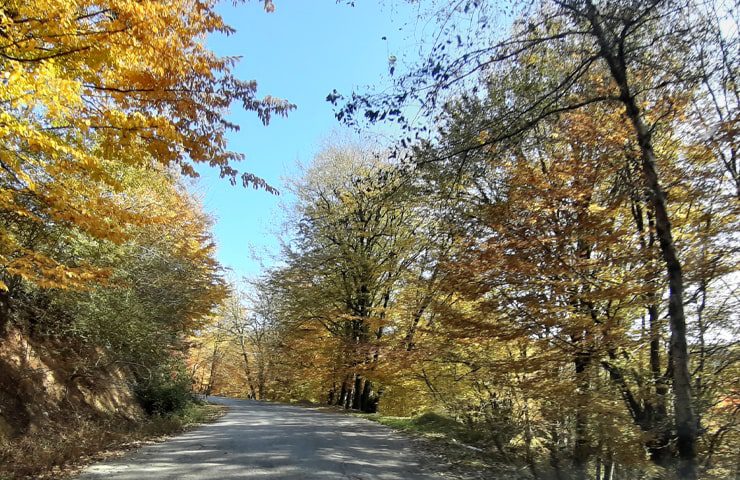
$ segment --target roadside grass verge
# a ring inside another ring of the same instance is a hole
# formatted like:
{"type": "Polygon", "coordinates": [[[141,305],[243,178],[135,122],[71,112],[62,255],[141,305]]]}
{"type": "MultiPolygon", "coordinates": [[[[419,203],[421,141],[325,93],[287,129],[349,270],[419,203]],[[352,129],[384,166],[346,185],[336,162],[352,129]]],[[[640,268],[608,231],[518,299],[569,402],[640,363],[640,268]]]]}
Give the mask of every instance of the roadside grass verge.
{"type": "Polygon", "coordinates": [[[21,479],[53,479],[66,478],[79,472],[84,466],[93,462],[119,456],[128,451],[146,444],[164,440],[167,436],[179,433],[203,423],[213,422],[226,412],[227,407],[193,401],[180,410],[166,415],[145,416],[143,421],[137,422],[119,417],[93,418],[78,417],[71,415],[67,418],[58,420],[22,437],[0,442],[0,480],[21,479]]]}
{"type": "Polygon", "coordinates": [[[378,414],[374,414],[365,417],[377,422],[396,429],[422,435],[431,438],[445,439],[450,441],[455,440],[469,445],[477,444],[483,441],[483,436],[478,432],[471,430],[464,425],[451,418],[432,412],[428,412],[417,416],[411,417],[401,417],[383,416],[378,414]]]}
{"type": "Polygon", "coordinates": [[[221,405],[205,403],[200,401],[190,403],[181,410],[172,414],[164,415],[156,415],[148,418],[148,421],[141,426],[141,430],[144,435],[148,437],[155,437],[165,435],[170,435],[184,431],[201,424],[214,422],[226,413],[228,407],[221,405]]]}
{"type": "Polygon", "coordinates": [[[506,478],[512,480],[528,477],[524,474],[522,466],[508,458],[503,458],[489,443],[482,433],[471,429],[452,418],[432,412],[428,412],[412,417],[397,417],[378,414],[356,414],[359,417],[368,419],[405,433],[421,441],[424,452],[442,460],[449,465],[454,478],[506,478]]]}

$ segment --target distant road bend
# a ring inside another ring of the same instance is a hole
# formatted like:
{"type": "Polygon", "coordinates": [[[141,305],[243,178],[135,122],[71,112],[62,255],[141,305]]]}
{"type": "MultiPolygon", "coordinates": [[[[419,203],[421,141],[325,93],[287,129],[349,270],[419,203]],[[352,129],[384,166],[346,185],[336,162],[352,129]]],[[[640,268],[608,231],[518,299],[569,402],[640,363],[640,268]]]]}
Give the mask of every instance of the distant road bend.
{"type": "Polygon", "coordinates": [[[78,480],[109,479],[113,480],[208,479],[380,479],[407,480],[437,478],[442,476],[430,472],[413,450],[410,441],[383,426],[355,417],[287,405],[219,398],[214,401],[230,406],[229,412],[215,423],[205,425],[161,443],[147,446],[122,458],[92,465],[83,472],[78,480]]]}

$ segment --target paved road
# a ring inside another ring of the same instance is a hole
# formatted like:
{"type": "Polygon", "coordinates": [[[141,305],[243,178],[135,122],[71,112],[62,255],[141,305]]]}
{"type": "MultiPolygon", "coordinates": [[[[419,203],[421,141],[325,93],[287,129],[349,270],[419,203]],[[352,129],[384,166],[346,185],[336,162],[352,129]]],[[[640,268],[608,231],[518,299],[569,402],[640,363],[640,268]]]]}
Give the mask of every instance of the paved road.
{"type": "Polygon", "coordinates": [[[350,416],[285,405],[241,400],[215,399],[231,408],[229,412],[216,423],[206,425],[161,443],[147,446],[122,458],[94,465],[84,471],[78,480],[109,479],[113,480],[208,479],[396,479],[403,480],[439,478],[415,455],[413,445],[405,438],[385,427],[366,420],[350,416]]]}

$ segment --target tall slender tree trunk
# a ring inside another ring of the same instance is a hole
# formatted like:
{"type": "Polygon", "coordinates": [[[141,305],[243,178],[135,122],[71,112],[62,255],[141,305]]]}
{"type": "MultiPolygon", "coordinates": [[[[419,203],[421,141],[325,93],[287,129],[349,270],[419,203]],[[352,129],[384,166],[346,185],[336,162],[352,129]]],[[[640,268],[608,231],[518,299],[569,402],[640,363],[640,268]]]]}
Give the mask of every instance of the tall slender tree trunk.
{"type": "Polygon", "coordinates": [[[251,372],[250,372],[248,356],[246,352],[242,352],[242,355],[245,367],[245,375],[247,378],[247,383],[249,391],[249,397],[252,399],[260,399],[256,391],[253,383],[251,380],[251,372]]]}
{"type": "Polygon", "coordinates": [[[666,269],[669,288],[668,316],[671,333],[670,344],[670,361],[672,365],[672,380],[674,395],[674,419],[677,435],[677,446],[679,458],[678,472],[679,478],[693,480],[697,478],[696,446],[699,428],[692,402],[686,322],[683,304],[683,293],[684,289],[682,267],[674,242],[665,193],[660,183],[656,165],[656,158],[652,142],[652,134],[645,122],[629,83],[624,48],[620,48],[604,31],[601,18],[593,2],[588,0],[586,14],[601,50],[601,55],[608,65],[611,74],[620,92],[619,99],[625,107],[625,112],[634,129],[641,153],[641,165],[646,186],[651,197],[655,215],[655,228],[666,269]]]}
{"type": "Polygon", "coordinates": [[[523,405],[523,411],[524,427],[523,432],[524,436],[525,458],[528,468],[534,479],[539,478],[535,457],[532,448],[533,436],[529,411],[529,399],[525,398],[523,405]]]}
{"type": "MultiPolygon", "coordinates": [[[[660,300],[656,292],[652,272],[647,272],[644,279],[648,292],[645,296],[649,325],[649,361],[652,380],[650,385],[653,390],[645,400],[644,411],[638,415],[640,428],[650,434],[646,444],[652,462],[661,467],[669,468],[671,460],[671,451],[670,444],[672,433],[672,428],[668,419],[667,399],[668,391],[666,376],[662,373],[661,356],[662,347],[661,332],[658,303],[660,300]]],[[[650,259],[655,245],[655,225],[654,218],[649,207],[644,210],[643,205],[644,197],[641,193],[633,196],[632,211],[640,241],[641,248],[646,259],[650,259]],[[644,217],[647,217],[647,236],[644,217]]],[[[642,192],[644,188],[637,188],[642,192]]]]}
{"type": "Polygon", "coordinates": [[[347,388],[344,401],[344,405],[345,409],[351,409],[352,407],[353,391],[353,384],[354,380],[352,380],[348,379],[347,386],[347,388]]]}
{"type": "Polygon", "coordinates": [[[671,430],[668,420],[666,401],[668,390],[661,368],[660,353],[661,348],[660,343],[659,318],[657,305],[653,304],[648,305],[648,313],[650,325],[650,361],[651,371],[655,392],[655,397],[649,405],[650,409],[648,413],[653,438],[647,444],[651,459],[655,464],[665,468],[669,467],[671,456],[670,448],[671,430]]]}
{"type": "Polygon", "coordinates": [[[371,399],[372,393],[372,382],[366,379],[364,384],[360,401],[360,410],[367,413],[372,413],[368,411],[371,408],[372,398],[371,399]]]}
{"type": "Polygon", "coordinates": [[[665,194],[659,182],[649,130],[643,122],[634,97],[629,96],[629,100],[625,102],[627,112],[636,130],[642,153],[643,174],[651,194],[656,217],[655,225],[661,251],[666,267],[669,286],[669,298],[668,313],[671,332],[669,352],[671,361],[674,396],[675,426],[677,433],[677,445],[679,456],[679,466],[678,471],[680,478],[697,479],[696,450],[698,427],[695,413],[693,409],[689,363],[686,320],[683,305],[683,282],[682,267],[673,240],[672,231],[667,209],[665,194]]]}
{"type": "Polygon", "coordinates": [[[590,387],[587,370],[591,362],[591,354],[587,351],[587,347],[581,344],[582,351],[577,353],[574,361],[577,386],[578,390],[576,394],[575,435],[573,450],[573,477],[577,480],[587,480],[588,476],[587,469],[590,456],[590,452],[588,436],[588,417],[587,413],[588,403],[588,391],[590,387]]]}
{"type": "Polygon", "coordinates": [[[266,369],[267,369],[264,350],[259,345],[257,352],[258,356],[257,361],[257,383],[256,388],[259,400],[264,400],[266,397],[266,376],[267,374],[266,369]]]}
{"type": "Polygon", "coordinates": [[[207,385],[204,393],[206,397],[210,395],[212,391],[216,374],[217,369],[218,355],[218,350],[219,342],[215,342],[212,354],[211,363],[209,371],[209,377],[207,385]]]}
{"type": "Polygon", "coordinates": [[[613,454],[610,453],[609,459],[605,462],[604,467],[603,476],[603,480],[613,480],[614,476],[615,465],[613,459],[613,454]]]}
{"type": "Polygon", "coordinates": [[[585,411],[579,407],[576,414],[575,425],[575,436],[573,450],[573,473],[572,477],[576,480],[587,480],[589,476],[587,472],[590,454],[589,454],[587,438],[588,432],[588,424],[585,411]]]}
{"type": "Polygon", "coordinates": [[[255,399],[262,399],[258,397],[252,379],[252,374],[248,354],[243,338],[238,342],[240,343],[241,351],[244,365],[244,369],[249,391],[250,398],[255,399]]]}
{"type": "Polygon", "coordinates": [[[556,480],[563,480],[563,472],[560,463],[559,443],[560,444],[559,434],[557,430],[558,426],[553,424],[550,428],[550,432],[552,439],[552,446],[549,450],[549,464],[552,469],[553,475],[556,480]]]}

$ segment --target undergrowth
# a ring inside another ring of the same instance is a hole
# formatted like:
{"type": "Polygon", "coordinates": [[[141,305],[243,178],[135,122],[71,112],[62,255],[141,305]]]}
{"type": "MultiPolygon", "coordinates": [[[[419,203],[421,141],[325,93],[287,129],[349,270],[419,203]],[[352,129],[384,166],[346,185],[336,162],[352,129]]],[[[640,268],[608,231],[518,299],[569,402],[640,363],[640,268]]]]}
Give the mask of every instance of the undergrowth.
{"type": "Polygon", "coordinates": [[[427,412],[418,416],[410,417],[396,417],[379,415],[375,414],[367,417],[377,422],[391,427],[396,429],[424,435],[428,437],[459,441],[466,444],[479,444],[483,439],[482,434],[478,431],[470,429],[465,425],[451,418],[432,412],[427,412]]]}
{"type": "Polygon", "coordinates": [[[417,416],[409,417],[384,416],[380,414],[357,415],[390,427],[424,439],[424,450],[438,458],[442,458],[460,478],[507,478],[514,480],[527,477],[521,473],[522,467],[511,459],[495,451],[481,432],[469,428],[464,424],[452,418],[433,412],[428,412],[417,416]]]}
{"type": "Polygon", "coordinates": [[[0,480],[32,478],[39,479],[61,478],[77,472],[82,465],[113,456],[147,442],[154,441],[164,436],[177,433],[199,424],[214,421],[225,413],[226,407],[196,402],[190,402],[177,411],[169,414],[146,416],[143,421],[137,422],[119,417],[97,418],[71,417],[65,420],[47,424],[42,428],[15,439],[0,439],[0,480]]]}

